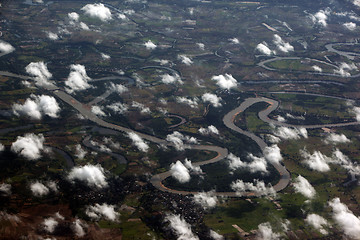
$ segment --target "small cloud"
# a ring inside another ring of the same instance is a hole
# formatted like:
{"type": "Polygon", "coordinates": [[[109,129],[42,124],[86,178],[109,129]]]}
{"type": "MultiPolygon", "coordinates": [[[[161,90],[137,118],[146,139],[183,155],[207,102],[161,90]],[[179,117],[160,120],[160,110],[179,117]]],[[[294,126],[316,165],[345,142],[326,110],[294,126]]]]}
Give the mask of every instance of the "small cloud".
{"type": "Polygon", "coordinates": [[[281,52],[287,53],[291,51],[294,51],[294,47],[287,42],[283,41],[281,37],[275,33],[273,42],[281,52]]]}
{"type": "Polygon", "coordinates": [[[263,181],[258,181],[260,180],[255,179],[253,183],[249,182],[243,182],[243,180],[237,180],[231,183],[231,188],[235,191],[237,196],[243,196],[250,192],[252,192],[259,196],[267,195],[274,196],[276,195],[276,192],[273,187],[269,184],[268,188],[263,181]]]}
{"type": "Polygon", "coordinates": [[[205,135],[206,135],[212,134],[219,135],[219,131],[215,126],[211,125],[206,128],[201,128],[198,130],[200,134],[205,135]]]}
{"type": "Polygon", "coordinates": [[[329,144],[329,143],[333,144],[348,143],[351,141],[343,134],[342,134],[331,133],[327,135],[324,141],[325,143],[329,144]]]}
{"type": "Polygon", "coordinates": [[[106,114],[102,109],[102,107],[94,105],[94,106],[91,107],[91,112],[98,116],[102,116],[103,117],[107,116],[106,114]]]}
{"type": "Polygon", "coordinates": [[[149,150],[149,146],[140,136],[133,132],[129,132],[128,135],[128,137],[132,140],[134,145],[141,151],[143,152],[147,152],[149,150]]]}
{"type": "Polygon", "coordinates": [[[190,177],[189,170],[179,161],[178,160],[175,164],[171,164],[170,169],[171,174],[175,179],[181,183],[185,183],[190,181],[190,177]]]}
{"type": "Polygon", "coordinates": [[[82,8],[80,9],[87,15],[94,18],[97,18],[104,22],[108,21],[112,19],[112,15],[110,9],[106,7],[101,3],[96,3],[94,4],[88,4],[86,5],[82,8]]]}
{"type": "Polygon", "coordinates": [[[280,239],[281,234],[273,232],[273,230],[269,222],[265,222],[267,223],[262,223],[258,225],[258,228],[256,238],[258,240],[276,240],[280,239]]]}
{"type": "Polygon", "coordinates": [[[322,68],[316,65],[313,65],[312,68],[314,71],[321,73],[322,72],[322,68]]]}
{"type": "Polygon", "coordinates": [[[348,71],[353,71],[358,70],[358,68],[354,63],[350,64],[344,62],[342,63],[341,63],[338,69],[334,70],[334,73],[344,77],[350,77],[351,75],[352,74],[348,71]]]}
{"type": "Polygon", "coordinates": [[[183,84],[183,82],[180,77],[180,76],[176,74],[174,75],[165,74],[160,76],[161,77],[161,81],[165,84],[175,84],[177,81],[179,84],[183,84]]]}
{"type": "Polygon", "coordinates": [[[310,14],[310,16],[314,24],[321,25],[319,26],[325,27],[327,26],[327,22],[328,16],[330,13],[330,9],[325,9],[327,10],[321,10],[314,14],[315,15],[310,14]]]}
{"type": "Polygon", "coordinates": [[[35,182],[31,184],[30,183],[30,188],[34,196],[41,197],[46,195],[49,194],[50,191],[48,187],[47,187],[43,184],[41,182],[37,181],[38,182],[35,182]]]}
{"type": "Polygon", "coordinates": [[[348,209],[348,208],[345,204],[341,203],[339,198],[334,198],[329,202],[329,206],[332,208],[333,212],[333,218],[337,224],[341,227],[345,234],[351,238],[358,239],[360,235],[360,218],[354,215],[352,211],[348,209]]]}
{"type": "Polygon", "coordinates": [[[111,58],[110,55],[104,54],[106,53],[101,53],[101,58],[102,56],[103,60],[109,60],[111,58]]]}
{"type": "Polygon", "coordinates": [[[11,194],[11,185],[6,183],[1,183],[0,186],[0,196],[10,196],[11,194]]]}
{"type": "Polygon", "coordinates": [[[356,23],[352,22],[347,22],[342,25],[347,29],[351,31],[354,31],[355,30],[357,26],[356,23]]]}
{"type": "Polygon", "coordinates": [[[71,228],[77,237],[82,237],[86,235],[86,233],[84,229],[85,228],[88,226],[79,219],[76,219],[71,226],[71,228]]]}
{"type": "Polygon", "coordinates": [[[157,46],[156,44],[155,44],[150,40],[148,40],[148,41],[144,43],[144,46],[149,50],[153,50],[158,47],[157,46]]]}
{"type": "Polygon", "coordinates": [[[231,74],[227,74],[223,75],[213,76],[212,79],[213,80],[217,82],[216,84],[222,89],[224,89],[231,90],[229,89],[233,88],[237,87],[237,82],[235,78],[233,78],[231,74]]]}
{"type": "Polygon", "coordinates": [[[276,117],[277,121],[282,122],[286,122],[286,119],[283,117],[279,115],[277,116],[276,117]]]}
{"type": "Polygon", "coordinates": [[[79,14],[75,12],[70,12],[72,13],[68,13],[68,18],[72,21],[78,22],[79,20],[79,14]]]}
{"type": "Polygon", "coordinates": [[[210,230],[210,237],[215,240],[224,240],[224,237],[216,232],[212,230],[210,230]]]}
{"type": "Polygon", "coordinates": [[[12,107],[13,113],[17,116],[23,115],[32,118],[30,119],[40,120],[44,114],[52,118],[58,118],[59,114],[60,108],[55,98],[51,96],[45,95],[38,96],[34,95],[30,95],[31,98],[26,99],[25,103],[23,105],[19,104],[14,104],[12,107]]]}
{"type": "Polygon", "coordinates": [[[202,50],[206,49],[205,48],[205,44],[201,43],[196,43],[197,46],[202,50]]]}
{"type": "Polygon", "coordinates": [[[198,104],[198,100],[197,98],[189,99],[185,97],[177,97],[176,100],[179,103],[183,103],[188,105],[192,108],[197,108],[198,104]]]}
{"type": "Polygon", "coordinates": [[[132,107],[134,107],[138,109],[139,109],[142,114],[150,114],[151,112],[150,108],[145,106],[144,104],[134,101],[132,103],[132,107]]]}
{"type": "Polygon", "coordinates": [[[194,166],[191,161],[192,160],[188,160],[187,157],[184,161],[184,166],[188,169],[193,173],[197,174],[201,174],[203,173],[201,168],[199,167],[201,166],[194,166]]]}
{"type": "Polygon", "coordinates": [[[4,151],[5,150],[5,146],[1,143],[0,144],[0,153],[4,151]]]}
{"type": "Polygon", "coordinates": [[[41,134],[36,135],[33,133],[28,133],[23,136],[25,137],[19,136],[18,136],[16,141],[11,145],[11,150],[16,153],[24,157],[29,160],[36,160],[40,158],[41,157],[41,153],[44,149],[44,143],[45,139],[43,135],[41,134]]]}
{"type": "Polygon", "coordinates": [[[168,134],[166,138],[166,141],[171,142],[178,151],[181,151],[185,149],[185,147],[184,140],[186,143],[193,144],[197,144],[198,142],[196,138],[184,135],[177,131],[174,131],[172,134],[168,134]]]}
{"type": "Polygon", "coordinates": [[[128,107],[127,105],[120,102],[117,102],[110,105],[107,105],[106,108],[108,108],[115,112],[116,113],[123,114],[128,111],[128,107]]]}
{"type": "Polygon", "coordinates": [[[251,172],[253,173],[256,172],[268,173],[267,167],[267,163],[265,159],[263,158],[257,157],[252,154],[249,154],[248,157],[250,160],[250,162],[245,162],[243,161],[238,157],[231,153],[230,153],[227,158],[229,159],[229,167],[231,170],[235,170],[239,168],[246,168],[251,172]]]}
{"type": "Polygon", "coordinates": [[[328,234],[327,230],[324,228],[329,226],[329,224],[327,220],[319,215],[315,214],[310,214],[306,216],[305,222],[320,232],[321,234],[326,235],[328,234]]]}
{"type": "Polygon", "coordinates": [[[215,107],[220,107],[223,105],[219,102],[222,100],[221,97],[219,97],[215,94],[210,93],[206,93],[202,95],[202,101],[205,102],[209,102],[215,107]]]}
{"type": "Polygon", "coordinates": [[[314,151],[313,154],[311,154],[305,149],[301,150],[300,149],[300,153],[303,158],[304,158],[303,163],[309,167],[310,169],[315,170],[321,172],[326,172],[330,170],[330,168],[328,164],[328,162],[331,162],[331,159],[320,152],[318,151],[314,151]]]}
{"type": "Polygon", "coordinates": [[[280,149],[278,146],[279,145],[273,144],[275,145],[265,147],[264,152],[265,159],[272,163],[280,164],[279,163],[283,160],[283,158],[281,154],[280,149]]]}
{"type": "Polygon", "coordinates": [[[0,52],[4,54],[7,54],[13,52],[15,49],[12,45],[4,41],[0,40],[0,52]]]}
{"type": "Polygon", "coordinates": [[[274,134],[279,137],[285,140],[294,139],[300,139],[301,136],[305,138],[308,138],[307,130],[304,128],[293,128],[283,127],[279,127],[275,129],[274,134]]]}
{"type": "Polygon", "coordinates": [[[239,44],[240,43],[238,39],[239,38],[232,38],[228,39],[231,43],[235,44],[239,44]]]}
{"type": "Polygon", "coordinates": [[[96,204],[93,206],[88,206],[85,212],[87,214],[86,215],[95,220],[98,220],[103,217],[104,218],[111,221],[118,221],[119,213],[115,211],[115,206],[113,205],[109,205],[105,203],[101,204],[96,204]]]}
{"type": "Polygon", "coordinates": [[[59,38],[58,34],[51,32],[47,32],[47,37],[51,40],[58,40],[59,38]]]}
{"type": "Polygon", "coordinates": [[[179,55],[178,57],[181,61],[183,63],[186,65],[188,65],[188,66],[193,64],[193,61],[188,57],[184,55],[179,55]]]}
{"type": "Polygon", "coordinates": [[[211,192],[200,192],[194,195],[193,200],[194,198],[195,203],[199,204],[200,205],[205,209],[210,209],[215,207],[218,201],[217,197],[216,196],[214,191],[209,191],[211,192]]]}
{"type": "Polygon", "coordinates": [[[313,187],[308,181],[308,180],[300,175],[294,180],[293,186],[296,192],[300,193],[306,197],[310,199],[314,198],[316,191],[313,187]]]}
{"type": "Polygon", "coordinates": [[[191,229],[191,225],[186,222],[180,215],[168,214],[167,215],[165,218],[165,221],[170,223],[170,227],[174,232],[177,237],[178,240],[199,240],[199,238],[195,235],[193,233],[191,229]]]}
{"type": "Polygon", "coordinates": [[[48,79],[52,78],[52,74],[48,71],[47,66],[43,63],[45,62],[31,62],[31,63],[27,65],[25,69],[28,74],[34,77],[35,82],[35,86],[36,85],[41,87],[44,86],[52,85],[54,83],[48,79]]]}
{"type": "Polygon", "coordinates": [[[74,64],[70,65],[70,73],[66,81],[65,82],[66,87],[65,89],[68,93],[72,93],[76,91],[80,91],[88,89],[93,87],[87,82],[91,79],[90,78],[86,72],[85,66],[78,64],[74,64]]]}
{"type": "Polygon", "coordinates": [[[75,147],[75,156],[79,159],[83,159],[87,153],[87,151],[83,149],[82,148],[80,144],[77,144],[75,147]]]}
{"type": "Polygon", "coordinates": [[[68,179],[71,181],[78,180],[84,182],[90,187],[104,188],[108,185],[104,174],[104,170],[101,165],[94,165],[88,164],[86,165],[72,168],[69,174],[68,175],[68,179]]]}
{"type": "Polygon", "coordinates": [[[259,43],[256,48],[256,50],[263,54],[267,55],[268,56],[272,55],[275,52],[271,50],[268,46],[266,42],[262,42],[264,43],[259,43]]]}
{"type": "Polygon", "coordinates": [[[43,226],[45,231],[49,233],[53,233],[58,224],[58,222],[52,217],[48,217],[50,218],[46,218],[42,224],[43,226]]]}

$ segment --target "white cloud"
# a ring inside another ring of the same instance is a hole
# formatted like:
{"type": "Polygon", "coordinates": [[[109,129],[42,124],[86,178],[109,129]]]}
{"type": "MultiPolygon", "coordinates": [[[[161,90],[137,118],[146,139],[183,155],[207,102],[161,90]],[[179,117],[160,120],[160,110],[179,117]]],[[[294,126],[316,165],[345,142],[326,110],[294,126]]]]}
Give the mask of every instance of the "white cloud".
{"type": "Polygon", "coordinates": [[[109,90],[110,89],[113,91],[118,92],[116,93],[121,94],[129,90],[128,89],[126,86],[125,86],[121,84],[115,84],[111,82],[109,86],[109,90]]]}
{"type": "Polygon", "coordinates": [[[280,234],[273,232],[272,228],[269,222],[265,222],[267,223],[262,223],[258,225],[258,229],[256,237],[256,239],[261,240],[276,240],[280,239],[280,234]]]}
{"type": "Polygon", "coordinates": [[[88,164],[86,165],[72,168],[69,174],[68,173],[68,178],[70,181],[79,180],[86,183],[88,186],[93,187],[102,188],[107,186],[106,178],[104,174],[104,170],[101,165],[94,165],[88,164]]]}
{"type": "Polygon", "coordinates": [[[72,13],[68,13],[68,17],[71,21],[75,21],[75,22],[79,21],[79,14],[75,12],[70,12],[72,13]]]}
{"type": "Polygon", "coordinates": [[[87,153],[87,151],[83,149],[82,148],[80,144],[78,144],[74,147],[76,148],[75,151],[75,156],[79,159],[83,159],[87,153]]]}
{"type": "Polygon", "coordinates": [[[223,105],[219,102],[222,100],[220,96],[219,98],[216,94],[208,93],[206,93],[202,95],[202,101],[205,102],[209,102],[215,107],[220,107],[223,105]]]}
{"type": "Polygon", "coordinates": [[[332,207],[333,213],[333,218],[337,224],[341,227],[345,234],[352,238],[356,239],[360,239],[360,221],[359,217],[355,216],[352,211],[348,209],[348,208],[345,204],[341,203],[339,198],[333,198],[329,203],[330,207],[332,207]]]}
{"type": "Polygon", "coordinates": [[[101,53],[101,58],[102,56],[103,60],[109,60],[111,58],[110,55],[103,53],[101,53]]]}
{"type": "Polygon", "coordinates": [[[310,199],[314,198],[316,191],[313,187],[308,181],[308,180],[300,175],[295,179],[294,180],[293,186],[295,190],[295,191],[300,193],[306,197],[310,199]]]}
{"type": "Polygon", "coordinates": [[[225,89],[230,90],[231,88],[235,88],[237,86],[237,82],[235,78],[230,74],[227,74],[223,75],[213,76],[212,79],[213,80],[217,82],[216,84],[222,89],[225,89]]]}
{"type": "Polygon", "coordinates": [[[34,196],[40,197],[43,196],[47,195],[50,191],[48,187],[47,187],[43,184],[37,181],[38,182],[35,182],[31,184],[30,183],[30,188],[34,196]]]}
{"type": "Polygon", "coordinates": [[[201,168],[199,167],[201,166],[193,166],[192,162],[186,158],[184,161],[184,166],[192,172],[196,174],[201,174],[203,173],[201,168]]]}
{"type": "Polygon", "coordinates": [[[281,154],[280,149],[277,145],[271,145],[273,146],[269,146],[265,147],[264,152],[265,159],[272,163],[276,163],[279,164],[283,159],[281,154]]]}
{"type": "Polygon", "coordinates": [[[180,133],[181,132],[175,131],[171,134],[168,134],[166,138],[166,140],[172,143],[176,149],[176,150],[181,151],[185,149],[184,141],[191,144],[197,144],[198,142],[196,138],[187,136],[180,133]]]}
{"type": "Polygon", "coordinates": [[[351,31],[354,31],[355,30],[357,26],[356,23],[352,22],[347,22],[342,25],[347,29],[351,31]]]}
{"type": "Polygon", "coordinates": [[[176,100],[179,103],[183,103],[188,105],[192,108],[196,108],[198,105],[198,100],[197,98],[189,99],[185,97],[177,97],[176,100]]]}
{"type": "Polygon", "coordinates": [[[235,44],[239,44],[240,43],[238,39],[239,38],[230,38],[232,39],[228,39],[231,43],[235,44]]]}
{"type": "Polygon", "coordinates": [[[103,116],[103,117],[107,116],[106,114],[102,109],[102,107],[95,105],[91,107],[91,112],[98,116],[103,116]]]}
{"type": "Polygon", "coordinates": [[[80,219],[76,219],[71,226],[71,228],[77,237],[81,237],[85,236],[86,233],[84,229],[86,226],[86,224],[82,222],[81,221],[80,219]]]}
{"type": "Polygon", "coordinates": [[[321,10],[314,14],[315,15],[310,15],[311,18],[315,25],[316,24],[317,24],[321,26],[325,27],[327,26],[327,22],[328,16],[330,13],[331,12],[327,9],[328,10],[321,10]]]}
{"type": "Polygon", "coordinates": [[[308,138],[307,131],[305,128],[293,128],[283,127],[279,127],[275,129],[274,134],[279,137],[286,140],[291,139],[300,139],[301,136],[305,138],[308,138]]]}
{"type": "Polygon", "coordinates": [[[70,73],[66,81],[65,82],[66,87],[65,89],[68,93],[72,93],[76,91],[80,91],[88,89],[93,87],[87,82],[91,79],[90,78],[86,72],[85,66],[78,64],[74,64],[70,65],[70,73]]]}
{"type": "Polygon", "coordinates": [[[327,229],[326,231],[324,227],[330,226],[327,220],[320,216],[316,214],[310,214],[306,216],[305,222],[308,224],[318,230],[321,234],[326,235],[328,234],[327,229]]]}
{"type": "Polygon", "coordinates": [[[358,70],[357,66],[354,63],[350,64],[344,62],[340,64],[339,69],[335,69],[334,72],[335,74],[339,74],[341,76],[346,77],[350,77],[351,75],[352,74],[348,71],[351,71],[358,70]]]}
{"type": "Polygon", "coordinates": [[[359,123],[360,121],[360,107],[353,106],[353,109],[352,107],[351,112],[355,114],[356,115],[356,119],[359,123]]]}
{"type": "Polygon", "coordinates": [[[249,171],[253,173],[256,172],[262,172],[266,173],[268,172],[267,167],[267,163],[264,158],[260,158],[253,155],[254,154],[249,154],[248,157],[251,161],[249,162],[244,162],[238,157],[231,153],[230,153],[227,158],[229,159],[229,167],[231,170],[235,170],[239,168],[245,168],[249,169],[249,171]]]}
{"type": "Polygon", "coordinates": [[[320,72],[322,72],[322,68],[316,65],[313,65],[312,68],[314,71],[322,73],[320,72]]]}
{"type": "Polygon", "coordinates": [[[83,30],[89,31],[91,29],[87,26],[88,25],[83,22],[80,22],[79,25],[79,27],[83,30]]]}
{"type": "Polygon", "coordinates": [[[15,104],[11,107],[15,115],[19,116],[20,115],[24,115],[31,118],[31,119],[35,119],[37,120],[41,119],[43,114],[53,118],[59,118],[58,114],[60,110],[60,108],[55,98],[51,96],[45,95],[38,96],[34,95],[30,95],[31,98],[26,99],[25,103],[23,105],[19,104],[15,104]]]}
{"type": "Polygon", "coordinates": [[[47,86],[52,84],[53,82],[48,80],[52,77],[52,74],[48,71],[47,66],[43,63],[45,62],[31,62],[31,63],[27,65],[25,69],[28,74],[34,77],[35,83],[35,85],[42,87],[43,86],[47,86]]]}
{"type": "Polygon", "coordinates": [[[255,178],[254,183],[248,182],[243,182],[243,180],[237,180],[231,183],[231,188],[237,193],[235,194],[239,196],[243,196],[245,195],[249,192],[253,192],[257,195],[266,195],[275,196],[276,192],[273,187],[269,184],[268,188],[263,181],[260,181],[256,179],[255,178]]]}
{"type": "Polygon", "coordinates": [[[175,76],[169,74],[165,74],[160,76],[161,77],[161,81],[165,84],[175,84],[177,81],[179,84],[183,84],[183,82],[178,74],[173,75],[175,76]]]}
{"type": "Polygon", "coordinates": [[[348,143],[351,141],[343,134],[342,134],[331,133],[327,135],[324,141],[329,144],[330,143],[334,144],[343,143],[348,143]]]}
{"type": "Polygon", "coordinates": [[[151,112],[150,108],[145,106],[144,104],[134,101],[132,103],[132,107],[138,108],[142,114],[150,114],[151,112]]]}
{"type": "Polygon", "coordinates": [[[197,46],[202,50],[206,49],[205,48],[205,44],[201,43],[196,43],[197,46]]]}
{"type": "Polygon", "coordinates": [[[45,140],[44,136],[41,134],[36,135],[32,133],[28,133],[23,136],[25,137],[19,136],[18,136],[16,141],[11,145],[11,150],[16,153],[28,159],[29,160],[36,160],[40,158],[41,156],[41,151],[44,150],[44,145],[43,145],[45,140]]]}
{"type": "Polygon", "coordinates": [[[261,53],[266,55],[269,56],[274,53],[268,46],[266,42],[262,42],[264,43],[259,43],[256,48],[256,50],[257,50],[261,53]]]}
{"type": "Polygon", "coordinates": [[[170,169],[172,177],[173,177],[178,181],[181,183],[185,183],[190,181],[190,177],[189,170],[179,161],[178,160],[175,164],[171,164],[170,169]]]}
{"type": "Polygon", "coordinates": [[[157,46],[156,44],[155,44],[150,40],[148,40],[148,41],[144,43],[144,46],[149,50],[153,50],[158,47],[157,46]]]}
{"type": "Polygon", "coordinates": [[[80,9],[87,15],[91,17],[100,19],[101,21],[105,22],[112,19],[112,15],[110,9],[106,7],[101,3],[96,3],[94,4],[88,4],[86,5],[82,8],[80,9]]]}
{"type": "Polygon", "coordinates": [[[6,183],[1,183],[0,186],[0,195],[10,196],[11,194],[11,185],[6,183]]]}
{"type": "Polygon", "coordinates": [[[128,136],[133,142],[133,143],[140,151],[147,152],[149,148],[149,146],[140,136],[133,132],[129,132],[128,135],[128,136]]]}
{"type": "Polygon", "coordinates": [[[214,134],[219,135],[219,131],[215,126],[211,125],[206,128],[201,128],[198,130],[200,134],[205,135],[214,134]]]}
{"type": "Polygon", "coordinates": [[[359,176],[360,174],[360,166],[356,163],[351,162],[351,160],[338,149],[337,149],[333,152],[332,156],[331,163],[337,164],[341,166],[346,169],[349,173],[354,174],[359,176]]]}
{"type": "Polygon", "coordinates": [[[44,230],[49,233],[53,233],[58,224],[58,222],[52,217],[48,217],[50,218],[46,218],[42,224],[44,226],[44,230]]]}
{"type": "Polygon", "coordinates": [[[274,144],[277,143],[281,142],[281,139],[280,138],[270,134],[267,134],[266,137],[267,141],[269,141],[269,142],[274,144]]]}
{"type": "Polygon", "coordinates": [[[184,64],[189,66],[189,65],[193,64],[193,61],[188,57],[184,55],[180,55],[177,57],[181,60],[182,64],[183,62],[184,64]]]}
{"type": "Polygon", "coordinates": [[[0,52],[6,54],[13,52],[15,49],[12,45],[4,41],[1,41],[0,39],[0,52]]]}
{"type": "MultiPolygon", "coordinates": [[[[289,113],[286,113],[286,117],[289,118],[300,120],[305,120],[305,117],[303,116],[295,116],[289,113]]],[[[307,134],[304,135],[307,136],[307,134]]]]}
{"type": "Polygon", "coordinates": [[[216,232],[212,230],[210,230],[210,237],[215,240],[224,240],[224,237],[216,232]]]}
{"type": "Polygon", "coordinates": [[[93,219],[98,220],[103,217],[108,220],[113,221],[118,221],[119,213],[115,211],[115,206],[113,205],[109,205],[105,203],[101,204],[96,204],[93,206],[88,206],[85,212],[87,216],[88,216],[93,219]]]}
{"type": "Polygon", "coordinates": [[[0,152],[3,152],[5,150],[5,146],[1,143],[0,144],[0,152]]]}
{"type": "Polygon", "coordinates": [[[300,150],[300,153],[303,158],[304,158],[303,163],[309,167],[310,169],[322,172],[326,172],[330,170],[330,168],[328,164],[332,160],[330,158],[324,155],[320,152],[315,150],[313,154],[311,154],[305,149],[302,150],[300,150]]]}
{"type": "Polygon", "coordinates": [[[279,50],[285,53],[287,53],[291,51],[294,51],[294,47],[287,42],[283,41],[281,37],[279,35],[275,34],[274,37],[273,43],[276,45],[279,50]]]}
{"type": "Polygon", "coordinates": [[[51,190],[56,193],[58,192],[58,187],[56,183],[57,182],[52,181],[48,181],[45,183],[49,189],[50,190],[51,190]]]}
{"type": "Polygon", "coordinates": [[[215,207],[218,201],[217,197],[216,196],[214,191],[209,191],[211,192],[200,192],[196,194],[195,194],[193,198],[195,202],[201,205],[204,209],[208,209],[213,208],[215,207]]]}
{"type": "Polygon", "coordinates": [[[283,117],[279,115],[277,116],[276,117],[277,121],[282,122],[286,122],[286,119],[283,117]]]}
{"type": "Polygon", "coordinates": [[[168,214],[165,218],[166,222],[169,222],[170,224],[171,229],[173,230],[176,235],[178,240],[198,240],[199,238],[195,235],[193,233],[191,229],[191,225],[186,222],[180,215],[168,214]]]}
{"type": "Polygon", "coordinates": [[[117,102],[110,105],[105,106],[110,109],[116,113],[123,114],[128,111],[128,107],[127,105],[120,102],[117,102]]]}
{"type": "Polygon", "coordinates": [[[58,40],[59,38],[58,34],[51,32],[47,32],[47,37],[51,40],[58,40]]]}

